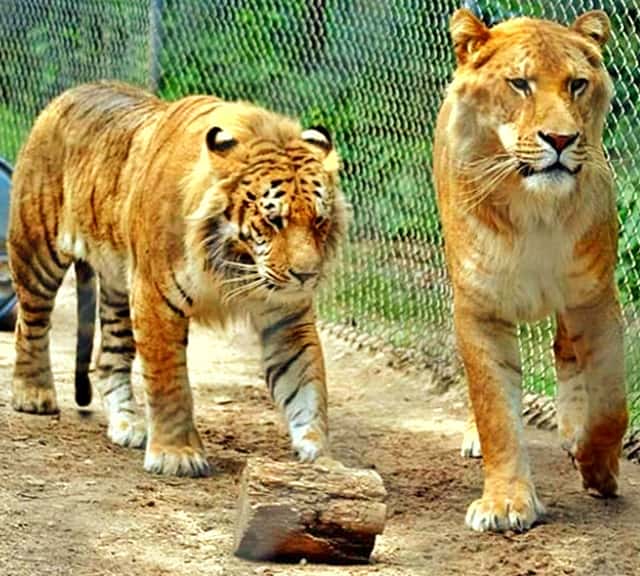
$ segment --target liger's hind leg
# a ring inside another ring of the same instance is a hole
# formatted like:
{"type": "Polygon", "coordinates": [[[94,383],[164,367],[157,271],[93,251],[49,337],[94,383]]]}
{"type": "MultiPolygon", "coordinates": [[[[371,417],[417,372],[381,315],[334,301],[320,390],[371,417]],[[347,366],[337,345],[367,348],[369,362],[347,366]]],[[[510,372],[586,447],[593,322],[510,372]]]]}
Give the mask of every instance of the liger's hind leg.
{"type": "Polygon", "coordinates": [[[131,371],[135,353],[135,349],[129,303],[129,296],[126,290],[126,281],[123,277],[117,287],[102,276],[100,282],[100,301],[101,343],[97,369],[98,377],[98,387],[108,421],[108,436],[115,444],[139,448],[145,445],[146,427],[135,401],[131,384],[131,371]]]}
{"type": "Polygon", "coordinates": [[[554,352],[556,373],[558,386],[556,402],[558,428],[563,448],[572,455],[575,451],[576,439],[583,436],[587,417],[588,401],[584,368],[579,364],[575,346],[569,333],[563,315],[558,314],[557,319],[556,334],[553,348],[554,352]]]}
{"type": "Polygon", "coordinates": [[[58,409],[51,367],[49,347],[50,320],[57,292],[71,260],[59,254],[53,242],[47,237],[27,238],[21,233],[16,233],[15,225],[9,239],[9,263],[19,303],[18,315],[15,332],[15,342],[16,356],[12,387],[12,405],[15,410],[32,413],[47,414],[56,413],[58,409]]]}
{"type": "Polygon", "coordinates": [[[584,487],[595,490],[604,496],[613,496],[617,491],[617,480],[622,441],[628,422],[624,378],[623,331],[619,307],[613,287],[596,305],[570,310],[558,317],[558,333],[556,339],[555,350],[559,389],[558,396],[558,413],[560,433],[565,446],[575,460],[581,473],[584,487]]]}

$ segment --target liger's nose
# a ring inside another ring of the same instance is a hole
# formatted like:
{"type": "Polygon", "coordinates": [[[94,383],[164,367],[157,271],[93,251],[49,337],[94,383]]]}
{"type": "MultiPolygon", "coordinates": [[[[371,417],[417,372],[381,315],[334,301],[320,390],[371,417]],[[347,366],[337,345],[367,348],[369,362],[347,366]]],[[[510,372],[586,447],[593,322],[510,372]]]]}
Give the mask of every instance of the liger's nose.
{"type": "Polygon", "coordinates": [[[539,131],[538,136],[544,141],[551,145],[554,150],[559,154],[577,140],[579,136],[579,131],[571,134],[565,134],[539,131]]]}

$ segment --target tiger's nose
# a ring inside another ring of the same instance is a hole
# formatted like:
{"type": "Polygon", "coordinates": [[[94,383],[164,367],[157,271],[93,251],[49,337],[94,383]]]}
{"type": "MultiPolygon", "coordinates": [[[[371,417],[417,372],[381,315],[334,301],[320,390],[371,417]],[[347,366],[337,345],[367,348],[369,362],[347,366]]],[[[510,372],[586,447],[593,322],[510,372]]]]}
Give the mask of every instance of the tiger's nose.
{"type": "Polygon", "coordinates": [[[563,134],[551,132],[538,131],[538,136],[544,141],[551,145],[552,148],[559,154],[577,140],[579,136],[579,131],[571,134],[563,134]]]}
{"type": "Polygon", "coordinates": [[[295,278],[302,284],[318,276],[318,272],[296,271],[290,268],[289,273],[295,278]]]}

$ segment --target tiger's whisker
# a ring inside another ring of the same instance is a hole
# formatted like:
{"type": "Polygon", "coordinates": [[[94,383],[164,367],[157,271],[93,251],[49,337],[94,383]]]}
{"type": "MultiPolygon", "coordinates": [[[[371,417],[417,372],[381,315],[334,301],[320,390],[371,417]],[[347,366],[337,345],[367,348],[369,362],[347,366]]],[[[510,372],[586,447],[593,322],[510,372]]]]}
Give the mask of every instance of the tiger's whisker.
{"type": "Polygon", "coordinates": [[[250,280],[254,280],[262,276],[258,273],[253,274],[249,274],[231,278],[228,278],[222,281],[221,284],[224,285],[241,282],[246,282],[250,280]]]}
{"type": "Polygon", "coordinates": [[[229,301],[234,298],[245,292],[252,290],[261,285],[265,283],[263,277],[258,279],[254,280],[240,286],[238,286],[225,293],[225,300],[229,301]]]}

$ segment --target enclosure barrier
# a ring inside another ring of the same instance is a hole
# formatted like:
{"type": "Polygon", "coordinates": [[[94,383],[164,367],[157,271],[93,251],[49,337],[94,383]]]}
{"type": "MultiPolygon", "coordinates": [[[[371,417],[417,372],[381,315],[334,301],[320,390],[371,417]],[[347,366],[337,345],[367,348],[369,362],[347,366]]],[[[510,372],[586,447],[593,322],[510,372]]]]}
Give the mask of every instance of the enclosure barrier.
{"type": "MultiPolygon", "coordinates": [[[[97,0],[5,0],[0,5],[0,154],[13,161],[37,112],[56,94],[78,83],[103,78],[114,78],[146,86],[167,99],[203,91],[229,99],[246,99],[301,118],[308,125],[321,123],[331,130],[343,160],[343,188],[355,210],[349,238],[318,303],[322,320],[361,344],[388,349],[414,367],[430,366],[443,381],[454,378],[457,370],[451,320],[451,291],[446,275],[431,172],[432,135],[437,111],[453,67],[447,20],[458,4],[442,0],[97,0]]],[[[515,15],[543,16],[567,23],[584,11],[598,7],[609,12],[614,32],[606,50],[606,62],[615,82],[616,96],[606,129],[606,148],[616,175],[620,221],[620,257],[617,275],[625,316],[627,380],[634,427],[640,426],[640,341],[638,313],[640,298],[640,209],[638,205],[640,186],[640,77],[639,0],[529,2],[482,0],[465,4],[490,23],[515,15]]],[[[519,329],[527,391],[554,393],[550,321],[519,329]]]]}

